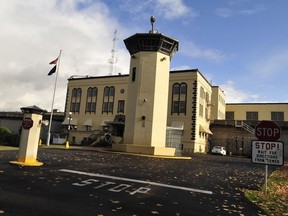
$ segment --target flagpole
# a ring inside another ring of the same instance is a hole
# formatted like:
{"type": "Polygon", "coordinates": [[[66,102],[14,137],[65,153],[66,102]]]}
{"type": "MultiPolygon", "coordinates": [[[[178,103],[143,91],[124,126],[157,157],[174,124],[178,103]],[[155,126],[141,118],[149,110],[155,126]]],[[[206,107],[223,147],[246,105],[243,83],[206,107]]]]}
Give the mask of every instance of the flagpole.
{"type": "Polygon", "coordinates": [[[58,75],[60,64],[60,59],[62,51],[61,49],[60,51],[60,55],[59,53],[57,64],[56,75],[54,87],[52,102],[51,106],[51,110],[49,124],[48,130],[47,141],[47,146],[51,145],[50,144],[51,130],[51,129],[53,113],[54,102],[56,89],[57,85],[58,75]]]}

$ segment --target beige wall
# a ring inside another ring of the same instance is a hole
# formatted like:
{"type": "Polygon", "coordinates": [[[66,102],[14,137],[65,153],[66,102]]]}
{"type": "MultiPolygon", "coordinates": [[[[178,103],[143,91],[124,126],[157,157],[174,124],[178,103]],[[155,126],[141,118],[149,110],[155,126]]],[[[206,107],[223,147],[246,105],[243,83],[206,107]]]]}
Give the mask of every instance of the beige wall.
{"type": "MultiPolygon", "coordinates": [[[[170,72],[169,82],[168,105],[166,104],[164,112],[168,111],[167,116],[167,121],[165,125],[170,126],[174,122],[184,122],[183,138],[184,150],[187,152],[203,152],[207,151],[208,143],[208,139],[210,135],[209,129],[210,121],[213,116],[213,113],[219,112],[212,109],[222,109],[218,99],[213,102],[214,106],[211,106],[211,101],[215,98],[219,98],[213,96],[214,92],[225,97],[225,96],[221,90],[213,91],[212,87],[202,74],[196,69],[194,70],[175,71],[170,72]],[[172,85],[175,83],[181,83],[183,82],[187,83],[187,94],[186,115],[182,113],[178,114],[175,113],[171,114],[172,90],[172,85]],[[201,86],[205,96],[201,100],[200,96],[201,86]],[[202,104],[203,108],[202,114],[200,116],[200,104],[202,104]],[[195,137],[193,140],[191,133],[195,133],[195,137]],[[193,88],[195,83],[197,84],[197,88],[193,88]],[[194,102],[196,109],[192,108],[194,102]],[[195,123],[195,127],[191,126],[195,123]],[[206,94],[208,98],[206,99],[206,94]]],[[[66,117],[70,110],[71,96],[73,88],[81,88],[82,92],[80,113],[73,113],[72,116],[73,120],[77,120],[77,130],[70,131],[70,141],[73,136],[76,138],[76,143],[81,143],[82,139],[89,136],[95,130],[102,130],[101,124],[103,120],[110,120],[112,121],[117,113],[118,100],[125,100],[125,110],[124,115],[128,112],[135,112],[135,110],[127,110],[128,86],[129,79],[128,75],[120,76],[97,77],[93,77],[76,79],[69,79],[66,103],[66,117]],[[115,94],[113,114],[111,113],[107,114],[102,112],[103,93],[105,86],[115,86],[115,94]],[[96,112],[91,114],[85,112],[87,93],[87,89],[90,87],[97,87],[98,89],[97,105],[96,112]],[[88,119],[92,119],[92,131],[86,131],[86,127],[82,124],[88,119]],[[121,93],[121,89],[124,89],[124,93],[121,93]]],[[[146,98],[147,102],[155,97],[149,94],[149,88],[151,87],[149,84],[145,87],[140,96],[136,99],[139,106],[144,105],[144,98],[146,98]]],[[[157,97],[157,102],[164,104],[165,97],[160,93],[157,97]]],[[[165,122],[165,120],[160,119],[156,120],[154,116],[153,119],[147,119],[146,124],[150,122],[157,121],[165,122]]],[[[164,108],[158,105],[152,108],[163,110],[164,108]]],[[[161,79],[164,77],[160,76],[154,79],[161,79]]],[[[147,76],[147,84],[151,79],[147,76]]],[[[165,67],[159,69],[165,71],[165,67]]],[[[148,114],[144,113],[140,116],[148,114]]],[[[154,136],[158,136],[156,132],[154,136]]],[[[140,125],[143,122],[139,121],[140,125]]],[[[156,58],[162,58],[160,56],[156,58]]]]}
{"type": "Polygon", "coordinates": [[[271,120],[271,112],[284,112],[284,121],[288,121],[288,103],[254,103],[246,104],[248,103],[244,103],[240,104],[226,104],[226,112],[234,112],[234,120],[246,120],[246,112],[258,112],[258,119],[259,121],[264,120],[271,120]]]}
{"type": "Polygon", "coordinates": [[[127,88],[128,76],[117,76],[117,79],[113,78],[105,77],[101,78],[81,79],[75,79],[69,80],[68,85],[67,104],[66,113],[66,117],[70,110],[72,90],[75,88],[81,88],[82,90],[80,110],[80,113],[73,113],[72,116],[73,119],[77,119],[77,130],[85,130],[86,127],[83,125],[84,121],[88,119],[92,119],[93,124],[92,125],[92,130],[97,130],[101,129],[100,125],[103,120],[113,120],[117,112],[118,100],[126,100],[127,94],[127,88]],[[102,113],[103,98],[104,88],[107,86],[115,86],[115,93],[113,113],[102,113]],[[89,87],[97,87],[98,91],[96,109],[96,113],[86,113],[85,110],[86,105],[87,91],[89,87]],[[121,93],[121,89],[124,89],[124,93],[121,93]]]}
{"type": "Polygon", "coordinates": [[[221,90],[219,86],[213,86],[212,89],[212,101],[211,105],[213,106],[212,108],[212,112],[211,119],[214,120],[223,120],[225,119],[226,105],[225,100],[225,96],[224,91],[221,90]]]}
{"type": "MultiPolygon", "coordinates": [[[[136,69],[135,77],[135,81],[131,81],[131,77],[130,78],[128,86],[127,108],[126,117],[124,139],[124,143],[130,144],[150,146],[165,147],[167,110],[168,96],[169,68],[170,64],[169,57],[159,52],[149,52],[139,52],[133,55],[130,64],[130,70],[136,69]],[[166,58],[168,60],[161,61],[162,58],[166,58]],[[145,118],[145,121],[141,118],[145,118]]],[[[132,72],[131,70],[129,75],[131,76],[132,72]]]]}
{"type": "Polygon", "coordinates": [[[212,108],[210,105],[212,94],[212,88],[208,81],[204,77],[197,69],[195,70],[190,70],[172,73],[170,73],[169,95],[168,118],[168,125],[170,125],[174,122],[184,122],[183,140],[184,150],[186,152],[206,152],[208,147],[209,130],[211,113],[212,113],[212,108]],[[186,115],[182,113],[179,114],[171,113],[172,87],[175,82],[181,83],[183,82],[187,84],[187,98],[186,115]],[[200,111],[200,103],[203,106],[201,113],[200,111]],[[204,94],[202,98],[200,94],[201,90],[204,94]],[[191,134],[192,132],[195,136],[195,139],[191,134]],[[207,131],[202,131],[204,127],[207,131]],[[194,115],[195,119],[192,119],[194,115]],[[206,94],[208,98],[206,99],[206,94]],[[193,123],[195,125],[193,128],[193,123]]]}

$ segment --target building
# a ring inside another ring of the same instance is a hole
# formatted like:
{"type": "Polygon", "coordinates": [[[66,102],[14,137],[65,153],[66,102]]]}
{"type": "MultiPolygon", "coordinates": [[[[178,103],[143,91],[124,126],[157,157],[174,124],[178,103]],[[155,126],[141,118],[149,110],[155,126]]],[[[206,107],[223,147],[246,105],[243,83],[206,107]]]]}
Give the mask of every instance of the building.
{"type": "MultiPolygon", "coordinates": [[[[117,75],[115,76],[105,76],[95,77],[91,76],[79,77],[72,77],[68,79],[65,111],[66,119],[63,124],[68,125],[68,116],[70,111],[72,114],[72,119],[70,123],[72,128],[69,133],[69,141],[75,144],[80,144],[94,138],[110,125],[114,125],[113,138],[113,142],[123,144],[123,126],[127,112],[127,105],[129,75],[117,75]]],[[[184,152],[207,152],[209,148],[209,140],[212,133],[209,128],[211,120],[220,119],[224,119],[225,107],[225,96],[222,90],[217,86],[212,86],[205,78],[198,69],[186,70],[170,71],[169,81],[167,115],[166,126],[182,130],[182,143],[184,152]]],[[[145,103],[144,99],[137,103],[145,103]]]]}
{"type": "Polygon", "coordinates": [[[235,120],[252,121],[256,121],[269,120],[281,123],[284,122],[288,122],[288,103],[227,103],[226,106],[226,120],[235,120]]]}
{"type": "Polygon", "coordinates": [[[287,147],[288,139],[288,103],[226,103],[226,118],[223,120],[214,120],[211,125],[211,131],[213,132],[213,136],[211,138],[211,146],[220,145],[226,147],[228,152],[231,152],[231,154],[244,155],[251,156],[251,141],[256,139],[255,134],[255,128],[262,120],[272,121],[276,122],[281,128],[281,135],[280,139],[284,144],[284,157],[288,159],[288,145],[287,147]]]}
{"type": "Polygon", "coordinates": [[[223,92],[217,87],[213,87],[198,70],[175,71],[169,72],[171,61],[179,46],[179,41],[160,33],[154,29],[155,16],[150,16],[152,30],[147,33],[137,33],[124,40],[127,49],[130,54],[130,64],[129,75],[122,76],[70,78],[68,84],[65,113],[67,117],[64,125],[68,125],[68,140],[73,143],[92,144],[96,142],[98,138],[104,137],[105,141],[111,142],[113,150],[156,155],[175,155],[175,149],[180,149],[186,152],[207,152],[209,148],[209,138],[212,133],[209,128],[213,116],[222,118],[226,107],[218,104],[221,98],[225,102],[223,92]],[[213,103],[215,108],[221,110],[213,110],[213,103]],[[222,95],[212,96],[213,93],[222,95]]]}

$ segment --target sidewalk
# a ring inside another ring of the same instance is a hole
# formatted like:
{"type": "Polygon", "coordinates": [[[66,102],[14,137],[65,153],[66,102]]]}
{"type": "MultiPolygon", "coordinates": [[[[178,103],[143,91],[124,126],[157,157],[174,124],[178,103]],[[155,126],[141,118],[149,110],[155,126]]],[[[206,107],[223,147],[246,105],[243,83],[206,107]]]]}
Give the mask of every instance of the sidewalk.
{"type": "MultiPolygon", "coordinates": [[[[107,152],[115,154],[131,155],[145,157],[157,158],[174,159],[187,160],[191,160],[191,157],[183,156],[167,156],[155,155],[137,154],[138,153],[121,152],[115,151],[110,148],[97,147],[87,146],[80,146],[70,145],[69,148],[66,148],[66,145],[56,144],[51,144],[48,146],[44,144],[43,144],[39,146],[39,149],[54,149],[73,150],[83,150],[90,151],[107,152]]],[[[16,150],[20,149],[18,147],[6,146],[1,146],[0,144],[0,151],[11,150],[16,150]]]]}
{"type": "Polygon", "coordinates": [[[1,146],[0,144],[0,151],[11,150],[18,150],[19,148],[18,147],[6,146],[1,146]]]}

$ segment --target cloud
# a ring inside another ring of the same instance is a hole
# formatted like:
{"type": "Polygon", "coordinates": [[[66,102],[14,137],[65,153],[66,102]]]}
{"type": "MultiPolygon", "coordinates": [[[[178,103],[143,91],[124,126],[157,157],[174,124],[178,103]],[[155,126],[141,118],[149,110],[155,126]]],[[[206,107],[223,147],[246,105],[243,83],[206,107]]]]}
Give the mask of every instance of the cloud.
{"type": "Polygon", "coordinates": [[[182,45],[180,51],[183,54],[190,57],[195,58],[199,58],[208,60],[214,62],[218,63],[223,61],[226,59],[226,55],[221,51],[220,50],[207,48],[201,47],[197,45],[192,42],[182,41],[181,43],[182,45]]]}
{"type": "Polygon", "coordinates": [[[165,18],[169,20],[173,20],[173,19],[185,16],[193,16],[197,14],[194,12],[188,7],[184,4],[182,0],[158,0],[155,6],[155,10],[160,12],[160,16],[162,14],[165,18]]]}
{"type": "Polygon", "coordinates": [[[254,6],[254,8],[248,9],[244,9],[239,11],[238,13],[242,15],[252,15],[257,14],[261,12],[266,10],[266,8],[262,5],[258,5],[254,6]]]}
{"type": "Polygon", "coordinates": [[[250,94],[249,92],[245,92],[241,90],[239,90],[235,87],[235,83],[233,81],[229,80],[227,82],[220,85],[220,88],[224,91],[226,98],[226,103],[237,103],[250,102],[254,102],[258,101],[259,103],[259,95],[255,94],[250,94]]]}
{"type": "Polygon", "coordinates": [[[250,8],[245,8],[241,9],[240,2],[236,3],[238,4],[229,4],[232,6],[230,7],[217,8],[215,11],[215,14],[218,16],[225,18],[233,16],[240,15],[246,16],[253,15],[260,13],[266,10],[266,7],[263,5],[255,5],[250,8]],[[235,7],[236,6],[238,7],[235,7]]]}
{"type": "Polygon", "coordinates": [[[265,57],[261,55],[261,59],[257,60],[255,60],[249,68],[250,72],[258,76],[262,75],[259,77],[267,79],[266,78],[274,77],[278,74],[282,74],[281,73],[285,74],[287,73],[288,63],[287,58],[288,60],[288,53],[287,49],[283,50],[279,50],[272,52],[267,53],[265,57]]]}
{"type": "Polygon", "coordinates": [[[215,13],[216,13],[217,16],[224,17],[224,18],[229,17],[233,14],[233,11],[231,9],[227,8],[217,8],[215,13]]]}
{"type": "Polygon", "coordinates": [[[191,69],[191,67],[187,65],[183,65],[181,66],[176,66],[170,69],[171,71],[182,70],[187,70],[191,69]]]}
{"type": "MultiPolygon", "coordinates": [[[[110,71],[110,66],[107,61],[111,56],[111,52],[114,27],[120,28],[125,31],[115,19],[111,16],[109,8],[104,4],[98,1],[84,0],[78,0],[60,1],[56,0],[44,1],[32,0],[26,1],[16,0],[12,1],[8,0],[3,0],[0,9],[0,23],[1,27],[0,42],[1,51],[0,68],[1,81],[0,79],[1,94],[0,110],[18,110],[23,106],[36,105],[44,109],[50,109],[54,85],[55,75],[51,76],[46,75],[52,67],[48,63],[57,57],[61,48],[63,51],[60,66],[58,83],[54,108],[64,110],[64,106],[66,93],[67,80],[70,76],[75,74],[82,75],[107,75],[110,71]]],[[[118,61],[116,66],[117,72],[128,73],[129,63],[129,55],[124,48],[120,48],[117,53],[118,61]]]]}
{"type": "Polygon", "coordinates": [[[182,0],[145,0],[147,1],[139,0],[123,0],[120,5],[120,9],[133,14],[137,14],[137,17],[146,17],[146,18],[152,15],[164,17],[165,19],[170,20],[181,18],[185,17],[185,18],[189,19],[197,15],[198,14],[186,5],[184,3],[182,0]],[[147,11],[151,11],[149,12],[153,14],[147,14],[147,11]],[[130,9],[133,8],[133,10],[130,9]]]}

